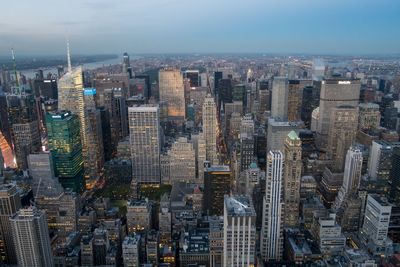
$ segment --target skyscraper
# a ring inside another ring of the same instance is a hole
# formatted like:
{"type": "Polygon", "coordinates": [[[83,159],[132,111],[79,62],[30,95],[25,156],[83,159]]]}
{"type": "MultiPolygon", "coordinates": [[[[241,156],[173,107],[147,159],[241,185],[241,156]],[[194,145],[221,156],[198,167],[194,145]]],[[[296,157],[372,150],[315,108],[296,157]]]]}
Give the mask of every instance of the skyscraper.
{"type": "Polygon", "coordinates": [[[394,148],[392,156],[392,167],[390,172],[391,186],[390,196],[391,200],[395,202],[396,204],[400,204],[400,148],[394,148]]]}
{"type": "Polygon", "coordinates": [[[337,209],[340,207],[344,199],[350,195],[356,194],[359,187],[361,176],[362,165],[363,161],[362,152],[358,148],[354,147],[350,147],[348,151],[347,151],[345,167],[344,171],[343,184],[339,192],[334,205],[334,208],[337,209]]]}
{"type": "Polygon", "coordinates": [[[172,145],[170,152],[169,150],[170,160],[170,169],[171,183],[179,182],[183,181],[188,182],[195,182],[195,175],[196,177],[195,170],[195,152],[192,143],[188,142],[187,138],[183,137],[177,139],[172,145]]]}
{"type": "Polygon", "coordinates": [[[283,190],[285,210],[284,223],[285,227],[294,227],[298,225],[299,221],[300,190],[300,183],[302,171],[302,152],[301,141],[295,131],[291,131],[288,135],[285,141],[284,150],[284,156],[285,160],[284,169],[283,184],[284,192],[283,190]]]}
{"type": "Polygon", "coordinates": [[[277,120],[282,121],[286,121],[288,118],[288,96],[289,92],[288,87],[288,79],[285,77],[274,77],[272,85],[272,90],[271,113],[271,117],[277,120]]]}
{"type": "Polygon", "coordinates": [[[328,134],[328,146],[327,151],[330,158],[334,160],[335,168],[337,171],[343,171],[345,154],[354,141],[357,130],[358,116],[358,108],[351,106],[338,106],[331,109],[330,122],[328,134]]]}
{"type": "Polygon", "coordinates": [[[255,254],[256,232],[256,214],[250,197],[246,196],[225,196],[224,201],[224,248],[223,253],[224,257],[223,264],[224,267],[239,266],[243,267],[255,265],[255,254]]]}
{"type": "Polygon", "coordinates": [[[388,244],[388,231],[392,206],[388,203],[387,199],[378,195],[373,194],[369,194],[367,198],[367,204],[366,202],[364,221],[361,231],[362,236],[366,241],[369,247],[372,246],[376,246],[381,253],[385,251],[385,249],[380,249],[388,244]]]}
{"type": "Polygon", "coordinates": [[[206,160],[211,162],[213,164],[218,164],[217,147],[217,137],[218,129],[217,114],[215,102],[213,98],[209,94],[204,101],[203,106],[203,110],[202,114],[203,120],[203,134],[205,139],[206,147],[206,160]]]}
{"type": "Polygon", "coordinates": [[[363,103],[359,104],[359,112],[358,129],[365,129],[378,128],[380,125],[381,115],[378,104],[370,103],[363,103]]]}
{"type": "Polygon", "coordinates": [[[392,143],[382,140],[377,140],[372,142],[372,147],[371,145],[368,166],[368,174],[371,179],[375,180],[380,179],[385,180],[389,180],[390,171],[392,168],[392,155],[394,147],[400,147],[400,142],[392,143]]]}
{"type": "Polygon", "coordinates": [[[223,215],[224,199],[224,195],[230,194],[231,186],[231,172],[229,166],[221,165],[211,165],[213,166],[206,167],[204,173],[204,197],[203,195],[204,204],[203,205],[204,211],[210,215],[223,215]]]}
{"type": "Polygon", "coordinates": [[[35,99],[33,95],[29,94],[23,94],[21,95],[8,95],[7,98],[8,116],[12,129],[12,133],[15,155],[18,168],[22,170],[27,170],[27,155],[40,151],[41,147],[41,142],[37,112],[35,99]]]}
{"type": "Polygon", "coordinates": [[[28,159],[29,173],[32,178],[32,187],[35,199],[40,195],[47,195],[58,194],[62,192],[62,188],[57,179],[55,175],[53,160],[51,153],[47,152],[41,152],[43,153],[32,154],[28,155],[28,159]]]}
{"type": "Polygon", "coordinates": [[[275,260],[279,260],[282,258],[283,250],[283,218],[284,206],[282,192],[283,165],[284,157],[281,151],[269,151],[267,156],[266,191],[263,202],[263,213],[262,217],[261,242],[260,249],[262,258],[264,261],[275,260]]]}
{"type": "Polygon", "coordinates": [[[49,148],[52,154],[55,169],[55,173],[64,188],[70,188],[79,193],[84,187],[84,168],[79,120],[78,116],[69,112],[58,112],[56,113],[50,113],[46,114],[46,122],[48,133],[49,148]]]}
{"type": "Polygon", "coordinates": [[[185,118],[185,102],[184,89],[183,78],[181,72],[177,69],[167,68],[159,71],[159,87],[160,101],[166,101],[168,108],[168,118],[173,121],[183,121],[185,118]]]}
{"type": "Polygon", "coordinates": [[[0,235],[1,233],[0,251],[1,261],[10,264],[16,264],[16,258],[15,249],[10,220],[9,221],[10,216],[14,215],[21,207],[21,198],[16,186],[12,184],[2,184],[0,187],[0,204],[2,208],[0,210],[0,235]]]}
{"type": "Polygon", "coordinates": [[[298,132],[300,129],[302,125],[302,121],[296,122],[280,121],[272,118],[268,118],[267,135],[267,151],[274,150],[279,150],[283,151],[284,146],[284,142],[288,134],[292,131],[298,132]]]}
{"type": "Polygon", "coordinates": [[[152,105],[143,105],[139,106],[129,107],[128,110],[130,137],[132,168],[133,179],[140,183],[160,184],[160,137],[159,114],[159,107],[152,105]]]}
{"type": "Polygon", "coordinates": [[[112,147],[115,151],[118,144],[118,142],[128,135],[128,131],[127,126],[128,126],[125,100],[124,91],[120,88],[114,88],[110,89],[104,89],[104,107],[108,110],[110,119],[111,143],[112,147]]]}
{"type": "Polygon", "coordinates": [[[84,158],[85,166],[85,176],[86,188],[91,189],[99,178],[102,169],[104,165],[104,155],[103,140],[100,110],[95,108],[85,109],[85,113],[86,125],[88,126],[87,133],[88,138],[86,158],[84,158]]]}
{"type": "Polygon", "coordinates": [[[317,135],[317,144],[321,149],[325,149],[329,148],[328,143],[328,138],[329,128],[331,124],[331,114],[334,108],[345,105],[346,106],[357,107],[359,103],[360,87],[360,80],[347,79],[341,78],[334,78],[332,79],[323,79],[321,86],[320,99],[318,128],[316,129],[317,135]]]}
{"type": "Polygon", "coordinates": [[[25,209],[21,209],[10,218],[11,225],[13,234],[18,265],[22,267],[50,267],[54,266],[47,223],[45,213],[33,207],[25,209]]]}

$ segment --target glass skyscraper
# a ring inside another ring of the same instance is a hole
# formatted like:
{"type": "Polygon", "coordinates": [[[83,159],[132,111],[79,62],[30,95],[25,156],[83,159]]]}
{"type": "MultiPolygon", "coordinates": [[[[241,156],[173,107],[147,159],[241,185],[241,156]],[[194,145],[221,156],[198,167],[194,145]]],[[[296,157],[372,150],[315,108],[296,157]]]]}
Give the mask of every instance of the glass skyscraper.
{"type": "Polygon", "coordinates": [[[64,188],[70,188],[79,193],[84,188],[84,167],[80,134],[80,125],[78,116],[67,111],[64,112],[52,113],[46,113],[46,121],[48,132],[49,149],[51,150],[53,156],[53,160],[55,168],[55,173],[64,188]]]}

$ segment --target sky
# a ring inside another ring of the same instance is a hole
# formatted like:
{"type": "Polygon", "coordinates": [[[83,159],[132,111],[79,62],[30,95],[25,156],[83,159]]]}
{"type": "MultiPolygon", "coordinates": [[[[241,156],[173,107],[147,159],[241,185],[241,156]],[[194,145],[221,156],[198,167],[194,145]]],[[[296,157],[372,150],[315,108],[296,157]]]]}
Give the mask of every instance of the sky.
{"type": "Polygon", "coordinates": [[[8,55],[12,46],[19,55],[59,55],[65,53],[66,37],[70,38],[71,54],[120,54],[125,51],[134,53],[296,53],[319,54],[387,54],[400,53],[400,0],[394,0],[34,0],[0,0],[0,56],[8,55]]]}

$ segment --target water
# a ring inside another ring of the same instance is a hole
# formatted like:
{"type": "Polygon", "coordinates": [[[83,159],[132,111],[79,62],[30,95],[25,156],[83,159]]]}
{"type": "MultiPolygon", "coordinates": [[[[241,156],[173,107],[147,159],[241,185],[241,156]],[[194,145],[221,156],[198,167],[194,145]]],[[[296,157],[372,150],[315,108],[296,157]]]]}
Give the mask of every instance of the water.
{"type": "MultiPolygon", "coordinates": [[[[101,61],[88,63],[82,64],[83,68],[84,69],[89,70],[94,69],[105,66],[119,64],[122,62],[122,57],[119,57],[115,58],[101,61]]],[[[35,78],[37,73],[38,69],[27,69],[29,70],[25,70],[19,71],[27,78],[35,78]]],[[[46,77],[48,73],[57,74],[57,65],[56,67],[46,68],[41,68],[43,71],[45,77],[46,77]]],[[[65,69],[68,66],[64,66],[65,69]]]]}

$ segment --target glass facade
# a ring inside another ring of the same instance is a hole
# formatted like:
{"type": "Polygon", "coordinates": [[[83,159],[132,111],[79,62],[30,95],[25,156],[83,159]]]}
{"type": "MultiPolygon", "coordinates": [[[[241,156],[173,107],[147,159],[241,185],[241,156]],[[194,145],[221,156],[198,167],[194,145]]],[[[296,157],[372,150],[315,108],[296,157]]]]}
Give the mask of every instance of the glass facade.
{"type": "Polygon", "coordinates": [[[82,190],[84,185],[83,180],[84,171],[83,164],[82,147],[80,135],[80,126],[78,116],[74,115],[69,112],[62,112],[58,113],[46,113],[46,121],[48,132],[49,149],[51,150],[55,167],[55,173],[64,188],[70,188],[77,192],[82,190]]]}

